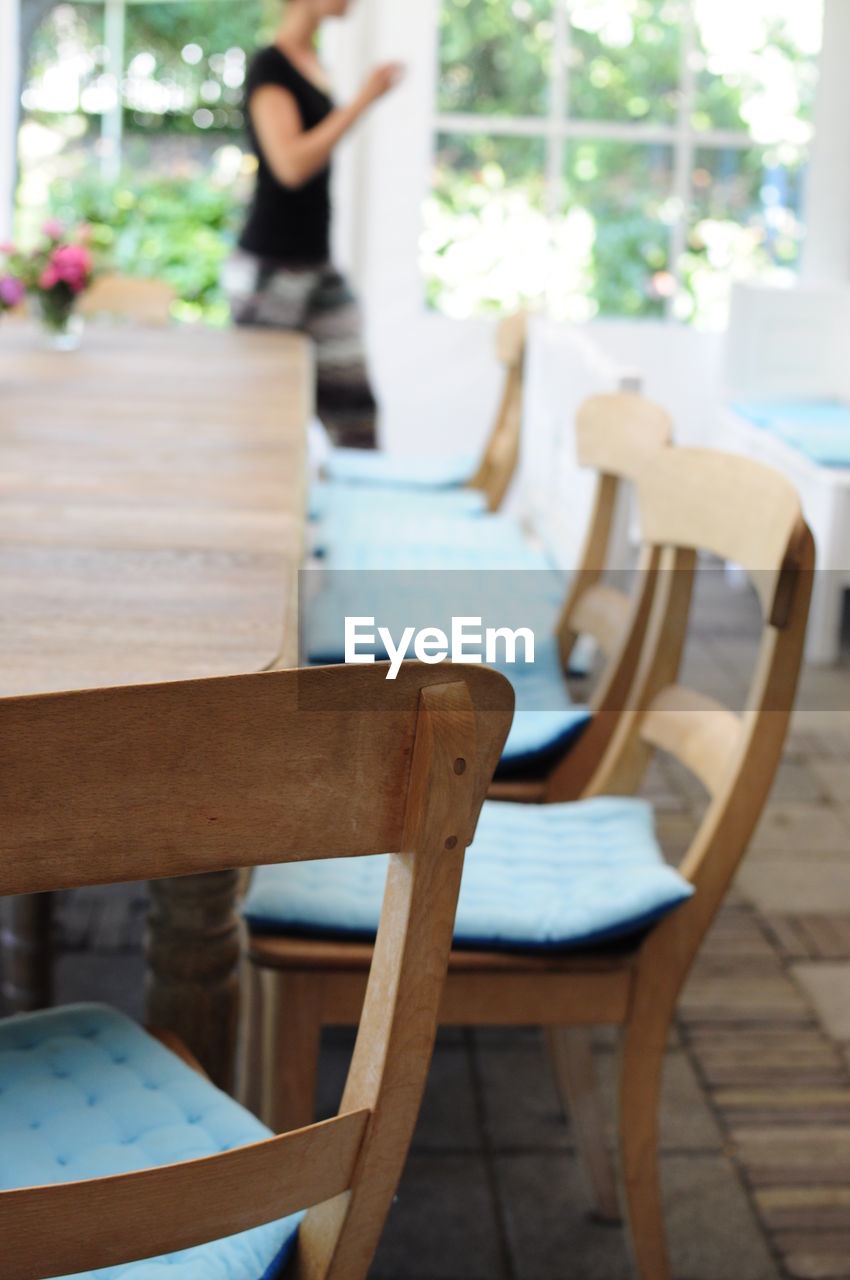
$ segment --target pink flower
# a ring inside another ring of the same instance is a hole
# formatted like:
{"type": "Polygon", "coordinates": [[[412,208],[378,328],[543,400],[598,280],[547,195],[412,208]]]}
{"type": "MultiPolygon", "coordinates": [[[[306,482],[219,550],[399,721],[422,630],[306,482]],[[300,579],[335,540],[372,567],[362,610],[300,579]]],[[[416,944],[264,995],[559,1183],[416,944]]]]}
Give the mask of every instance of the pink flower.
{"type": "Polygon", "coordinates": [[[65,232],[64,224],[56,218],[50,218],[45,221],[42,228],[42,234],[48,239],[54,241],[61,239],[65,232]]]}
{"type": "Polygon", "coordinates": [[[0,253],[4,256],[10,256],[16,253],[16,246],[11,242],[0,243],[0,253]]]}
{"type": "Polygon", "coordinates": [[[25,295],[25,288],[22,282],[14,276],[0,277],[0,305],[11,308],[18,305],[23,299],[25,295]]]}
{"type": "Polygon", "coordinates": [[[45,291],[53,289],[59,281],[59,276],[54,266],[50,264],[42,273],[38,281],[39,288],[45,291]]]}
{"type": "Polygon", "coordinates": [[[51,253],[48,271],[52,268],[57,280],[64,282],[76,292],[81,291],[87,283],[91,271],[92,261],[90,252],[86,247],[74,244],[57,246],[51,253]]]}

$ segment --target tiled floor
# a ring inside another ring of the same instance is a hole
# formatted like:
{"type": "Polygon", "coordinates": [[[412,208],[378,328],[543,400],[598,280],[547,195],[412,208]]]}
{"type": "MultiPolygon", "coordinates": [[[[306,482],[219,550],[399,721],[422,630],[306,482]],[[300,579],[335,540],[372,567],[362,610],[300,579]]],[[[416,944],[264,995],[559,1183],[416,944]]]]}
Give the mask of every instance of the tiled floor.
{"type": "MultiPolygon", "coordinates": [[[[850,1278],[850,665],[835,670],[805,672],[792,731],[773,795],[728,903],[707,940],[681,1001],[664,1084],[661,1160],[675,1280],[837,1280],[850,1278]]],[[[571,1137],[537,1033],[489,1031],[442,1033],[410,1160],[373,1269],[376,1280],[624,1280],[631,1275],[623,1232],[592,1220],[571,1137]]],[[[58,998],[105,997],[138,1014],[141,1002],[144,890],[128,887],[62,895],[58,998]]],[[[703,583],[698,601],[699,632],[687,655],[685,675],[699,687],[741,704],[752,650],[753,613],[747,598],[730,594],[716,574],[703,583]]],[[[656,803],[660,836],[671,858],[682,854],[703,804],[699,788],[669,764],[657,764],[647,777],[646,792],[656,803]]],[[[326,1037],[321,1086],[322,1107],[331,1109],[341,1086],[351,1042],[348,1033],[332,1032],[326,1037]]],[[[614,1040],[600,1033],[596,1047],[601,1079],[609,1096],[614,1074],[614,1040]]]]}

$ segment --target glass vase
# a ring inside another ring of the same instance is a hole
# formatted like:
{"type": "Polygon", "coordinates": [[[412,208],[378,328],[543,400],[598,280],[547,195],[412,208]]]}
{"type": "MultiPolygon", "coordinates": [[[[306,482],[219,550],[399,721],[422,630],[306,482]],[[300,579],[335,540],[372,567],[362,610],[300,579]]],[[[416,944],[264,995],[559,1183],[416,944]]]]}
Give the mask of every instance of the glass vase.
{"type": "Polygon", "coordinates": [[[84,324],[83,318],[75,311],[76,295],[54,290],[36,295],[35,310],[41,328],[44,344],[49,349],[60,351],[71,351],[76,349],[80,344],[84,324]]]}

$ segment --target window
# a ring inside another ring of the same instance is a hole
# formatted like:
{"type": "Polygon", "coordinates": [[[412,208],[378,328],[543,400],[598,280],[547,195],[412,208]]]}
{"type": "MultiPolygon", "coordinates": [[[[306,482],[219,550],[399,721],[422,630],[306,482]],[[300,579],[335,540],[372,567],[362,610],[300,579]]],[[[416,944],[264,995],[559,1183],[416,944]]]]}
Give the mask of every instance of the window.
{"type": "Polygon", "coordinates": [[[247,56],[260,41],[269,10],[264,0],[75,0],[54,5],[33,35],[22,80],[17,233],[25,241],[35,233],[47,210],[64,219],[90,222],[96,245],[118,270],[163,277],[176,287],[179,317],[224,323],[228,313],[219,282],[221,264],[230,249],[255,164],[245,150],[242,104],[247,56]]]}
{"type": "Polygon", "coordinates": [[[439,89],[435,115],[433,179],[424,209],[420,257],[430,305],[455,317],[542,302],[561,318],[582,320],[597,316],[665,317],[716,327],[724,323],[730,281],[742,277],[781,278],[793,274],[802,241],[801,194],[809,145],[822,16],[819,0],[441,0],[439,89]]]}

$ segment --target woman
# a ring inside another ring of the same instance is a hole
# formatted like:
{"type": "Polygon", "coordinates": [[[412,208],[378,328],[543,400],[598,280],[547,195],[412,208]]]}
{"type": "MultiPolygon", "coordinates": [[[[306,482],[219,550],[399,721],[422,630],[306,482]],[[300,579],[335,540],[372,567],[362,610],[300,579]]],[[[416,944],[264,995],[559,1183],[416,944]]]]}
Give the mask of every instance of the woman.
{"type": "Polygon", "coordinates": [[[372,104],[397,84],[402,68],[396,63],[375,67],[352,103],[335,108],[327,79],[315,50],[316,35],[324,18],[345,15],[351,0],[289,0],[273,44],[257,53],[247,72],[246,103],[250,138],[258,160],[256,191],[238,250],[228,267],[228,287],[236,324],[270,326],[303,331],[315,341],[317,361],[317,412],[335,444],[374,449],[376,406],[365,368],[357,303],[344,278],[330,264],[330,161],[335,146],[372,104]]]}

